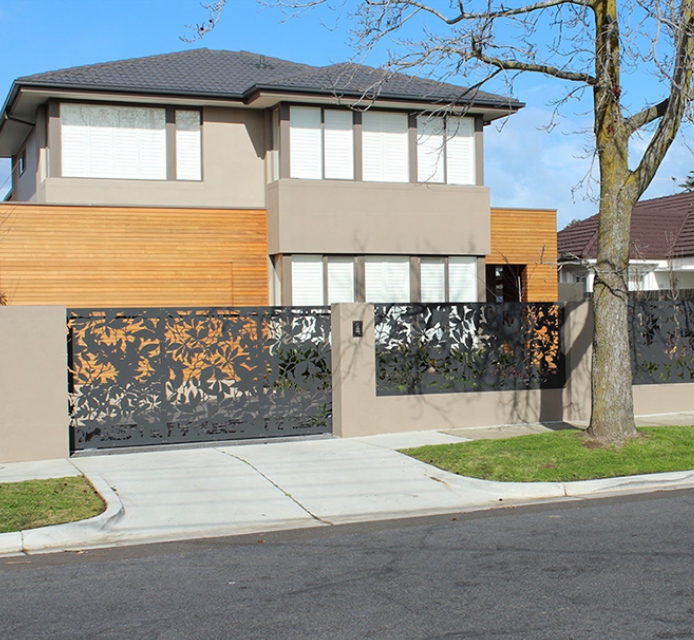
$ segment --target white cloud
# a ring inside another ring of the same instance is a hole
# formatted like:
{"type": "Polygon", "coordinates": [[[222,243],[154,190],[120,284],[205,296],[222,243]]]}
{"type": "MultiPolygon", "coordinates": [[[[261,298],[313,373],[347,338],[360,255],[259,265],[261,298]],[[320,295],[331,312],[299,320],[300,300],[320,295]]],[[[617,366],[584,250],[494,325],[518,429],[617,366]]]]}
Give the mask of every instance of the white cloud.
{"type": "Polygon", "coordinates": [[[589,192],[578,184],[589,174],[591,167],[591,159],[586,151],[587,137],[579,133],[564,133],[579,130],[584,123],[576,121],[563,123],[549,132],[543,129],[551,122],[552,114],[550,109],[526,108],[510,118],[500,132],[493,124],[485,129],[485,183],[490,187],[492,205],[525,208],[542,208],[557,209],[558,225],[560,229],[572,219],[586,217],[595,213],[596,207],[588,198],[589,192]]]}

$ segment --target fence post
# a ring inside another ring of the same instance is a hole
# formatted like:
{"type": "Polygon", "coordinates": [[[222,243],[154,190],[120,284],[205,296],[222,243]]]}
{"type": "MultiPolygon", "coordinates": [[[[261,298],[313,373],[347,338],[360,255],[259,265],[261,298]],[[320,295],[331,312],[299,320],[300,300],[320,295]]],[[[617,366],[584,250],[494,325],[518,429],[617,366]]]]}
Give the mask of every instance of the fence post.
{"type": "Polygon", "coordinates": [[[0,462],[25,461],[68,457],[69,453],[69,432],[67,366],[66,308],[61,306],[0,306],[0,462]]]}
{"type": "Polygon", "coordinates": [[[333,434],[342,437],[349,437],[353,435],[363,435],[365,424],[375,419],[369,408],[373,408],[376,395],[375,385],[374,312],[373,304],[357,303],[333,305],[331,311],[333,411],[333,434]],[[361,322],[362,337],[354,336],[354,322],[361,322]]]}

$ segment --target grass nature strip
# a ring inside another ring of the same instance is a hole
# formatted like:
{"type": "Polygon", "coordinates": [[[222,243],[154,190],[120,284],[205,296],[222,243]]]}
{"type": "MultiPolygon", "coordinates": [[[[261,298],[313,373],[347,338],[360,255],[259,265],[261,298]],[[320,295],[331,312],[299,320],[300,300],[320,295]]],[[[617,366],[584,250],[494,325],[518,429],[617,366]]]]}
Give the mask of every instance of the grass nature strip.
{"type": "Polygon", "coordinates": [[[105,508],[104,502],[91,485],[83,476],[55,478],[12,483],[0,483],[0,533],[24,530],[50,525],[66,523],[93,517],[103,512],[105,508]]]}
{"type": "Polygon", "coordinates": [[[490,480],[520,482],[557,482],[603,478],[694,469],[694,426],[682,427],[650,427],[638,429],[640,437],[630,440],[622,446],[593,447],[583,431],[567,430],[495,440],[477,440],[445,445],[434,445],[402,450],[406,454],[450,472],[465,476],[490,480]]]}

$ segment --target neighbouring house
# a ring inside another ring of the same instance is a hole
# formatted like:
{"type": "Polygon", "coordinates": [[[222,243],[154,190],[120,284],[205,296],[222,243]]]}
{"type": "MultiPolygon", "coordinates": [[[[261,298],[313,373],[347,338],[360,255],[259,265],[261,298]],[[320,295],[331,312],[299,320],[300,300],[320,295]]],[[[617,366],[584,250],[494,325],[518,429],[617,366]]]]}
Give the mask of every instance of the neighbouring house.
{"type": "MultiPolygon", "coordinates": [[[[642,201],[634,207],[631,223],[631,243],[628,280],[629,291],[675,291],[683,289],[694,289],[694,193],[682,193],[675,195],[642,201]]],[[[558,233],[559,277],[560,292],[570,295],[564,286],[578,288],[581,295],[592,292],[597,251],[598,225],[598,216],[594,215],[564,229],[558,233]]]]}
{"type": "Polygon", "coordinates": [[[11,304],[61,304],[71,306],[174,306],[320,305],[341,302],[443,302],[498,300],[556,300],[556,211],[491,210],[489,189],[484,186],[483,138],[485,125],[522,109],[523,103],[498,95],[350,63],[316,67],[251,53],[197,49],[176,53],[58,70],[16,79],[3,107],[0,124],[0,156],[13,158],[12,189],[7,202],[0,206],[0,287],[11,304]]]}

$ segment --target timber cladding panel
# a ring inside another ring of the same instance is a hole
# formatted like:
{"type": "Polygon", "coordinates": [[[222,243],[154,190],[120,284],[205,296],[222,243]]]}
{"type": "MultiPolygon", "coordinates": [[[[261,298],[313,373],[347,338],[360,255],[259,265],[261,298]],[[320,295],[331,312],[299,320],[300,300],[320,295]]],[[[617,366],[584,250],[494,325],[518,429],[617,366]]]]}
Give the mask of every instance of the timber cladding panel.
{"type": "Polygon", "coordinates": [[[2,204],[0,208],[0,292],[4,292],[10,305],[63,305],[75,307],[212,306],[255,306],[268,304],[267,218],[265,210],[198,209],[69,206],[18,204],[2,204]]]}
{"type": "Polygon", "coordinates": [[[556,210],[505,209],[491,208],[491,254],[485,258],[487,264],[502,265],[527,265],[523,284],[526,288],[523,297],[524,301],[533,302],[549,302],[558,300],[556,210]]]}

